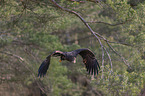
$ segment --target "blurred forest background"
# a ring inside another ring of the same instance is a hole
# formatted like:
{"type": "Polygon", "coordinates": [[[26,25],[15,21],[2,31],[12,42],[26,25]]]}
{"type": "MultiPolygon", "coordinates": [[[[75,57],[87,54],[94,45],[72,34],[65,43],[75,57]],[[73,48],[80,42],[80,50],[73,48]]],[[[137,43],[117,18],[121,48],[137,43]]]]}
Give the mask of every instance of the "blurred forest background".
{"type": "Polygon", "coordinates": [[[97,39],[77,16],[67,12],[58,8],[50,1],[54,0],[0,0],[0,96],[145,96],[145,0],[99,0],[98,3],[93,0],[56,0],[57,4],[63,7],[74,11],[79,13],[86,21],[94,31],[104,37],[111,42],[109,43],[121,56],[125,58],[130,67],[129,69],[118,54],[116,54],[108,45],[102,38],[101,42],[108,52],[111,58],[112,64],[105,50],[104,61],[104,65],[102,62],[102,50],[100,45],[97,39]],[[44,78],[37,78],[38,69],[41,63],[46,57],[47,55],[56,50],[67,51],[71,51],[80,48],[88,48],[92,50],[95,54],[98,61],[101,67],[98,75],[92,81],[90,76],[86,73],[86,70],[82,62],[82,58],[78,56],[76,65],[66,61],[60,63],[58,58],[54,57],[51,61],[51,64],[47,73],[44,78]]]}

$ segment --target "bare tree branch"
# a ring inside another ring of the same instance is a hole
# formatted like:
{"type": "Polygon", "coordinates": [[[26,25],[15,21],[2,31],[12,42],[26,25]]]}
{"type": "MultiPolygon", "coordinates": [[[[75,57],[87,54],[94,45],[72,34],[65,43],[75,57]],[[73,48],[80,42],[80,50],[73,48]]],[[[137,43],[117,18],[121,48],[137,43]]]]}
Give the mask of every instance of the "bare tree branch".
{"type": "Polygon", "coordinates": [[[103,46],[99,37],[102,37],[100,34],[97,33],[97,35],[96,34],[89,25],[88,23],[86,23],[86,21],[84,20],[84,18],[81,17],[77,12],[74,11],[72,11],[66,8],[62,7],[55,2],[55,0],[50,0],[58,8],[62,10],[70,13],[75,15],[80,18],[81,21],[82,21],[85,25],[97,39],[102,49],[102,66],[104,62],[104,50],[103,50],[103,46]],[[97,36],[97,35],[99,35],[97,36]],[[98,37],[98,36],[100,36],[98,37]]]}
{"type": "Polygon", "coordinates": [[[82,3],[86,3],[86,1],[74,0],[70,0],[68,1],[75,2],[82,3]]]}
{"type": "MultiPolygon", "coordinates": [[[[20,61],[23,65],[24,66],[26,66],[24,67],[32,73],[32,75],[36,81],[37,84],[40,89],[43,93],[46,93],[45,89],[43,88],[42,87],[38,81],[34,73],[29,67],[25,65],[26,63],[27,65],[30,64],[24,59],[22,57],[12,53],[1,51],[0,52],[0,53],[4,54],[15,57],[16,58],[19,60],[20,60],[20,61]],[[25,63],[24,65],[22,62],[24,62],[25,63]]],[[[33,67],[32,66],[32,68],[33,68],[33,67]]]]}
{"type": "MultiPolygon", "coordinates": [[[[118,42],[110,41],[108,40],[109,43],[112,43],[119,44],[127,46],[134,47],[135,45],[130,44],[125,42],[118,42]]],[[[137,47],[138,46],[136,46],[136,47],[137,47]]]]}
{"type": "Polygon", "coordinates": [[[98,23],[105,24],[111,26],[115,26],[122,25],[131,21],[132,21],[133,17],[125,21],[118,23],[114,24],[106,23],[108,22],[98,21],[87,21],[87,23],[98,23]]]}
{"type": "Polygon", "coordinates": [[[97,39],[98,40],[100,45],[102,49],[102,66],[104,63],[104,50],[106,49],[104,49],[100,39],[103,39],[108,45],[111,49],[112,50],[114,50],[112,51],[121,57],[121,58],[127,67],[128,66],[130,69],[130,66],[127,62],[125,58],[121,55],[112,47],[107,39],[99,34],[99,33],[93,31],[92,29],[89,25],[84,19],[83,17],[82,17],[76,12],[63,7],[62,7],[58,4],[57,4],[55,0],[50,0],[56,7],[62,10],[70,13],[76,15],[79,19],[80,17],[80,19],[91,32],[97,39]]]}
{"type": "MultiPolygon", "coordinates": [[[[123,45],[133,47],[138,47],[140,46],[130,44],[125,42],[121,42],[111,41],[108,40],[109,43],[111,43],[123,45]]],[[[85,39],[88,38],[95,36],[92,34],[91,35],[87,35],[87,36],[76,39],[70,40],[70,43],[72,43],[76,41],[80,41],[85,39]]],[[[67,44],[67,42],[62,42],[65,44],[67,44]]],[[[104,40],[102,38],[99,39],[104,40]]]]}
{"type": "Polygon", "coordinates": [[[99,3],[101,1],[99,0],[89,0],[84,1],[80,0],[68,0],[72,2],[73,2],[86,3],[88,1],[88,2],[99,3]]]}

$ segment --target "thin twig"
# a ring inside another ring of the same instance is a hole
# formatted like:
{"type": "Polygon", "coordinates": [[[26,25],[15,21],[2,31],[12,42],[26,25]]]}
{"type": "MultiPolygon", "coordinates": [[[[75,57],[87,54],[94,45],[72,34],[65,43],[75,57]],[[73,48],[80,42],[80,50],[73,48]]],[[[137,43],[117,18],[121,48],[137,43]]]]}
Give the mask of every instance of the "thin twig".
{"type": "MultiPolygon", "coordinates": [[[[104,52],[103,50],[102,57],[102,75],[101,77],[104,81],[104,72],[103,74],[104,70],[104,52]]],[[[103,48],[104,48],[104,47],[103,46],[103,48]]]]}
{"type": "Polygon", "coordinates": [[[17,55],[12,53],[1,51],[0,52],[1,53],[12,56],[20,60],[20,61],[25,63],[25,64],[21,63],[24,65],[22,66],[26,66],[24,67],[32,73],[32,75],[36,81],[37,84],[40,89],[43,93],[46,93],[44,89],[45,88],[42,88],[40,84],[39,85],[39,81],[38,83],[35,75],[31,69],[27,66],[25,65],[26,64],[28,65],[29,63],[20,56],[17,55]]]}
{"type": "MultiPolygon", "coordinates": [[[[123,45],[131,47],[139,47],[137,45],[133,45],[125,42],[120,42],[112,41],[106,40],[110,43],[111,43],[123,45]]],[[[89,38],[95,36],[91,34],[92,35],[87,35],[87,36],[76,39],[71,40],[68,42],[72,43],[76,41],[85,40],[83,39],[89,38]]],[[[65,44],[67,44],[67,42],[62,42],[65,44]]],[[[102,40],[105,40],[101,38],[99,38],[102,40]]]]}
{"type": "Polygon", "coordinates": [[[119,56],[121,57],[121,58],[128,67],[130,67],[130,66],[127,62],[125,58],[114,49],[108,42],[107,40],[108,47],[109,46],[113,51],[114,52],[119,56]]]}
{"type": "Polygon", "coordinates": [[[112,73],[113,71],[112,61],[110,56],[108,52],[104,46],[104,49],[106,52],[110,61],[111,71],[112,73]]]}
{"type": "Polygon", "coordinates": [[[120,56],[123,61],[127,67],[128,66],[130,68],[131,68],[129,64],[130,63],[127,63],[126,59],[115,50],[110,44],[106,38],[97,33],[95,33],[101,36],[99,37],[103,37],[102,38],[107,44],[111,49],[111,50],[119,56],[120,56]]]}
{"type": "Polygon", "coordinates": [[[75,2],[82,3],[86,3],[86,1],[74,0],[70,0],[68,1],[75,2]]]}
{"type": "Polygon", "coordinates": [[[114,24],[106,23],[108,22],[98,21],[87,21],[87,23],[98,23],[105,24],[111,26],[115,26],[122,25],[129,22],[130,20],[131,22],[133,18],[131,18],[127,20],[119,23],[114,24]]]}
{"type": "Polygon", "coordinates": [[[106,40],[110,43],[112,43],[119,44],[132,47],[136,46],[136,47],[138,46],[134,45],[124,42],[117,42],[106,40]]]}

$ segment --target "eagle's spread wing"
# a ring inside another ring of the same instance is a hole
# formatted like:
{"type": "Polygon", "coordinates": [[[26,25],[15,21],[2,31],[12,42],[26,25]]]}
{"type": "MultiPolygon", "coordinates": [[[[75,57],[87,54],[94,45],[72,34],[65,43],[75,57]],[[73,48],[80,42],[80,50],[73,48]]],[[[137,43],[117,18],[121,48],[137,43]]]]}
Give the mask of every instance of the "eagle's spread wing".
{"type": "Polygon", "coordinates": [[[98,70],[100,69],[99,63],[97,61],[97,59],[96,59],[94,54],[91,50],[87,49],[77,49],[79,50],[75,50],[74,52],[77,56],[79,53],[79,56],[80,54],[83,59],[83,63],[84,63],[87,70],[89,74],[95,75],[98,74],[98,70]]]}
{"type": "Polygon", "coordinates": [[[59,56],[64,55],[64,53],[60,51],[54,51],[52,54],[48,55],[44,61],[42,63],[39,68],[38,73],[38,78],[40,75],[40,77],[45,75],[49,67],[50,63],[51,56],[59,56]]]}

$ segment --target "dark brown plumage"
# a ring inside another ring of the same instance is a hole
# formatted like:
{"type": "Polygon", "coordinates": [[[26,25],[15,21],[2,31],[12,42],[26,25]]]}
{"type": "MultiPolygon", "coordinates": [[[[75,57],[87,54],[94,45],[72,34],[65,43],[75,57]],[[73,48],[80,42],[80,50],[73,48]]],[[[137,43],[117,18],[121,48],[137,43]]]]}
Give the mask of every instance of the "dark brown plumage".
{"type": "Polygon", "coordinates": [[[51,56],[60,56],[60,60],[63,61],[61,60],[66,60],[74,63],[76,62],[76,58],[78,54],[81,55],[82,59],[83,57],[83,63],[84,63],[87,70],[89,74],[94,75],[98,74],[98,69],[100,69],[100,67],[98,63],[96,58],[95,57],[94,53],[90,50],[86,48],[84,49],[79,49],[69,52],[54,51],[53,53],[47,56],[47,57],[42,63],[39,68],[38,73],[38,78],[40,75],[40,77],[45,75],[48,69],[50,64],[50,60],[51,56]]]}

